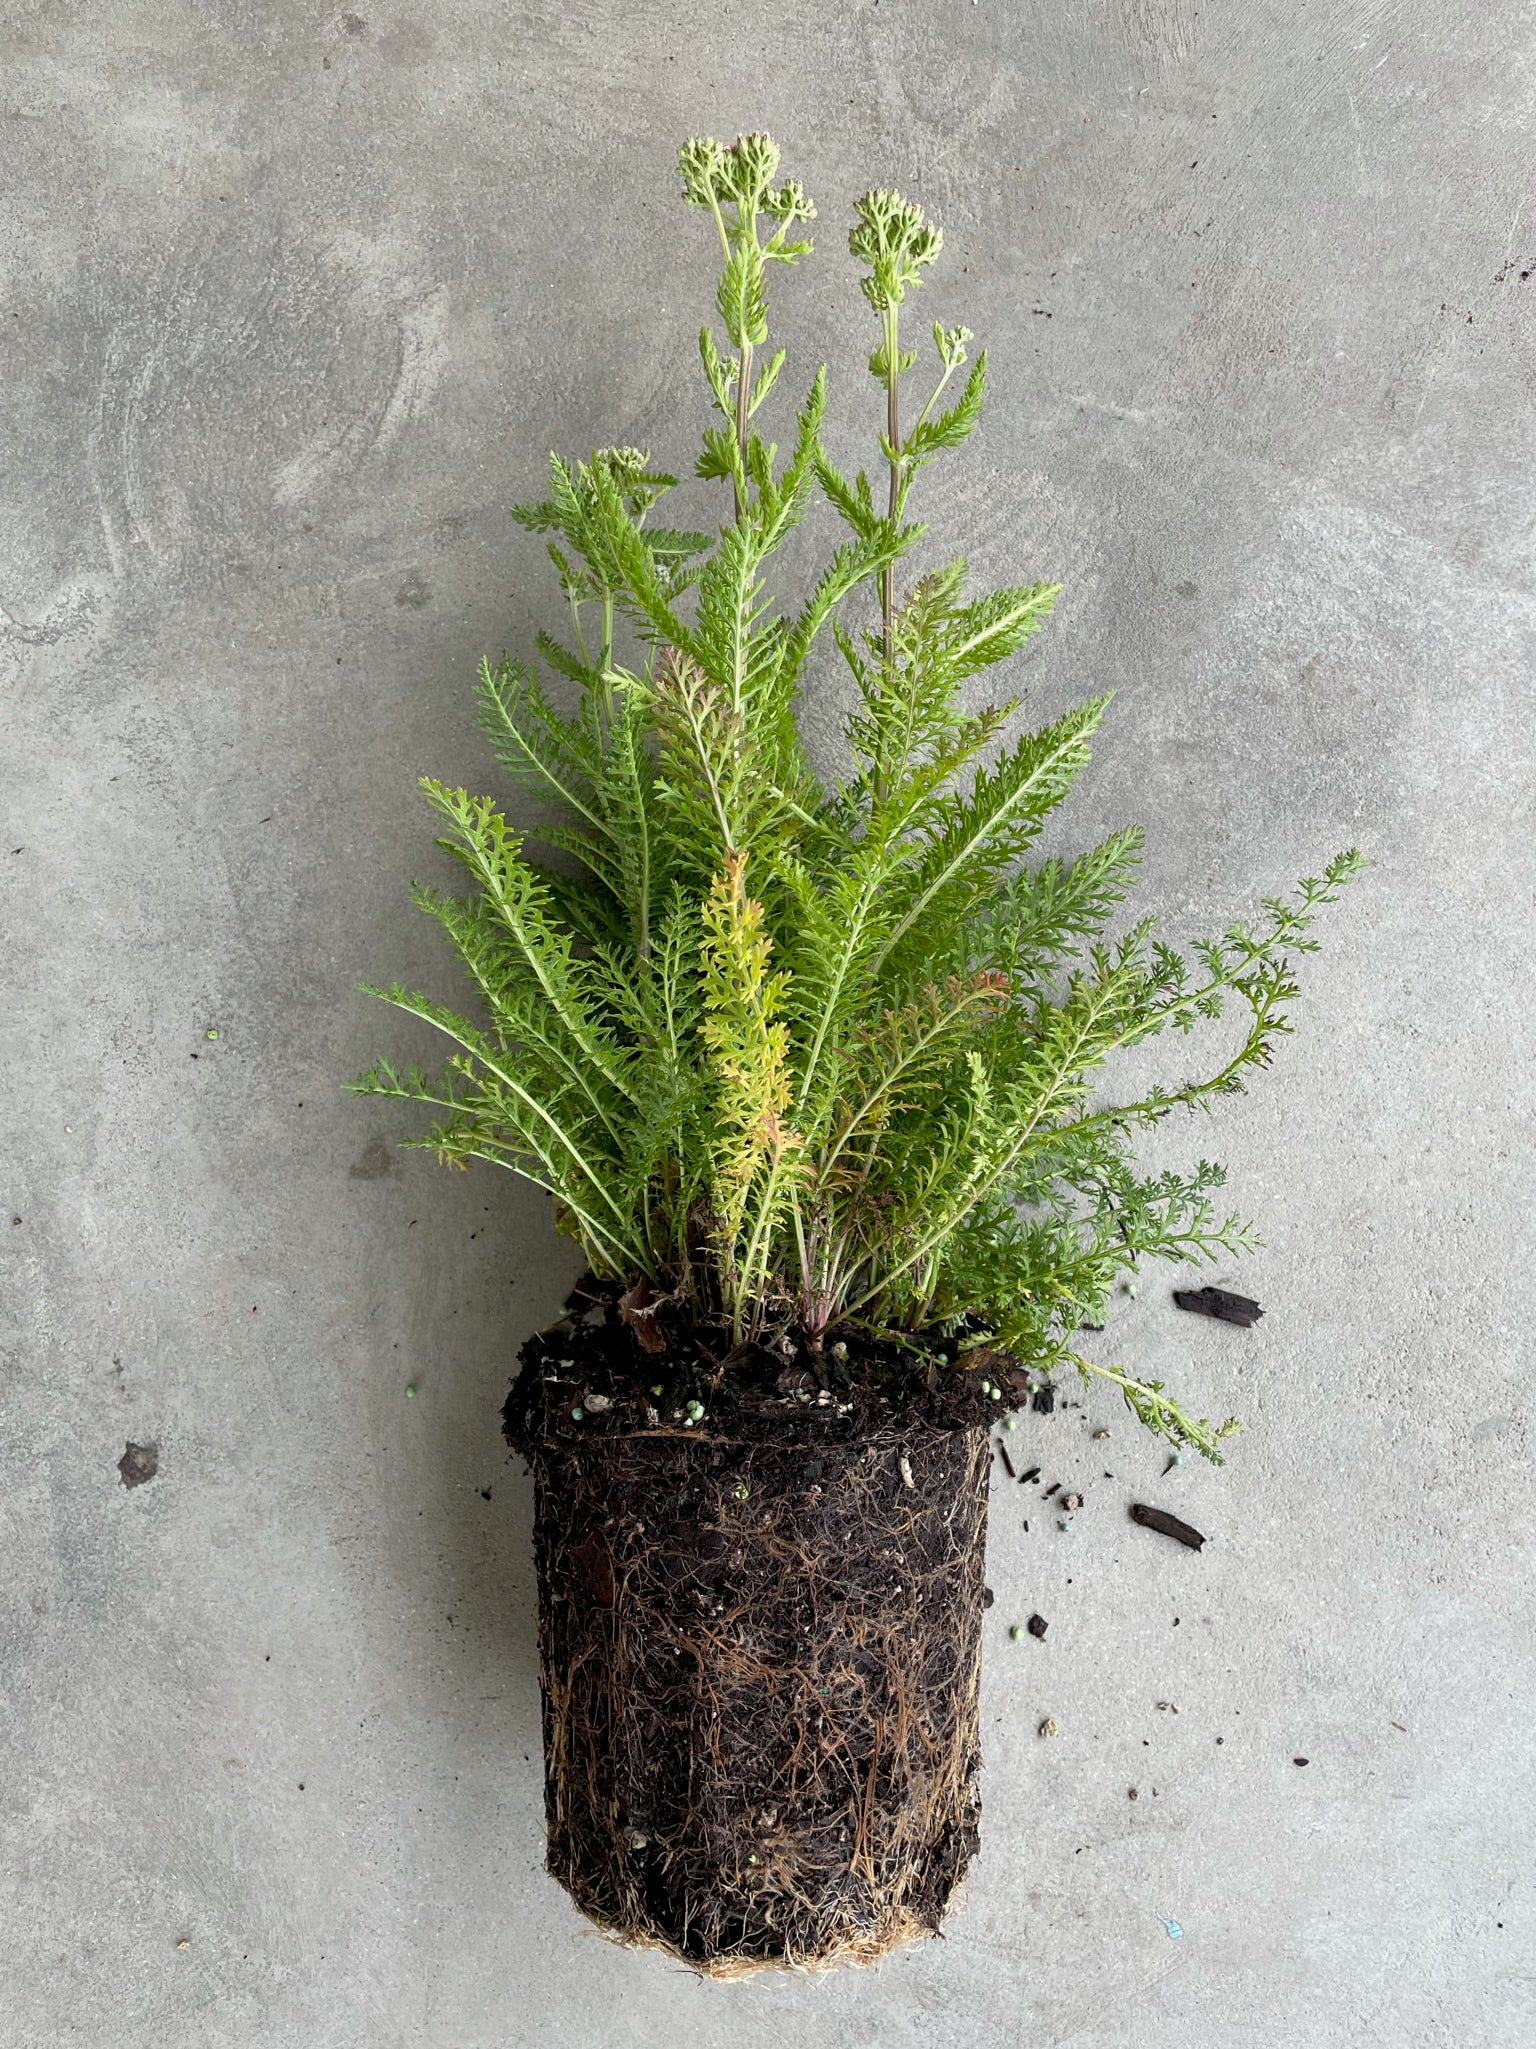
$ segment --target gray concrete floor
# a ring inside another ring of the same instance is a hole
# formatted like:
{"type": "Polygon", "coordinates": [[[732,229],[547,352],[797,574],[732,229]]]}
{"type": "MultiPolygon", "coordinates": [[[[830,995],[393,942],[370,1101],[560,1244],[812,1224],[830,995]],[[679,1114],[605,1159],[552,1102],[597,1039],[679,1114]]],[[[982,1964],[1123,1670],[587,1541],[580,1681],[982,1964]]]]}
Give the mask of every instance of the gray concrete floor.
{"type": "Polygon", "coordinates": [[[1536,2041],[1531,1818],[1530,1037],[1536,45],[1528,6],[1453,0],[1202,7],[1178,0],[566,4],[19,4],[4,27],[3,606],[7,1044],[3,1424],[3,2043],[116,2049],[1063,2045],[1084,2049],[1316,2049],[1536,2041]],[[495,786],[469,712],[472,665],[551,614],[549,574],[502,508],[538,486],[543,449],[625,439],[686,465],[703,412],[692,342],[711,284],[707,228],[671,194],[679,138],[770,125],[821,206],[822,256],[779,293],[795,373],[831,356],[840,447],[873,446],[864,319],[842,243],[849,199],[893,180],[944,221],[950,255],[921,304],[992,345],[994,397],[980,440],[925,501],[941,548],[969,547],[981,573],[1060,575],[1068,593],[1027,674],[1041,716],[1098,687],[1120,693],[1063,845],[1135,816],[1150,828],[1145,901],[1188,937],[1358,840],[1374,866],[1328,927],[1294,1039],[1260,1089],[1170,1145],[1219,1152],[1268,1249],[1230,1274],[1269,1306],[1252,1334],[1179,1317],[1156,1275],[1099,1343],[1247,1424],[1225,1471],[1177,1470],[1106,1401],[1029,1425],[1015,1443],[1089,1498],[1070,1535],[1015,1487],[994,1500],[983,1853],[949,1937],[866,1975],[711,1986],[595,1938],[543,1873],[526,1481],[500,1451],[494,1414],[521,1338],[554,1310],[575,1263],[532,1194],[389,1149],[403,1125],[339,1085],[402,1029],[353,990],[368,975],[454,985],[404,886],[434,868],[418,773],[495,786]],[[1130,1525],[1124,1505],[1149,1493],[1211,1532],[1198,1557],[1130,1525]],[[119,1483],[128,1440],[159,1448],[153,1482],[119,1483]],[[1039,1608],[1050,1637],[1012,1645],[1006,1626],[1039,1608]]]}

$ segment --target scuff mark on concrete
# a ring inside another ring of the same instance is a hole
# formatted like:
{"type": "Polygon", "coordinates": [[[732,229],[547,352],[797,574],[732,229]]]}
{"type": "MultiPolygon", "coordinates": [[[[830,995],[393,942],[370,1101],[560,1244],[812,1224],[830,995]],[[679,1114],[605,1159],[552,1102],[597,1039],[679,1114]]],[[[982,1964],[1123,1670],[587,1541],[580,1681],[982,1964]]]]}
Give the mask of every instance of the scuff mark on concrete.
{"type": "Polygon", "coordinates": [[[83,629],[89,622],[97,606],[99,593],[89,584],[74,584],[67,587],[37,621],[29,623],[16,617],[0,603],[0,640],[8,640],[35,647],[52,646],[68,636],[83,629]]]}
{"type": "Polygon", "coordinates": [[[386,449],[405,426],[421,412],[441,378],[447,357],[447,322],[449,303],[446,286],[432,289],[401,316],[399,357],[396,377],[375,436],[376,447],[386,449]]]}

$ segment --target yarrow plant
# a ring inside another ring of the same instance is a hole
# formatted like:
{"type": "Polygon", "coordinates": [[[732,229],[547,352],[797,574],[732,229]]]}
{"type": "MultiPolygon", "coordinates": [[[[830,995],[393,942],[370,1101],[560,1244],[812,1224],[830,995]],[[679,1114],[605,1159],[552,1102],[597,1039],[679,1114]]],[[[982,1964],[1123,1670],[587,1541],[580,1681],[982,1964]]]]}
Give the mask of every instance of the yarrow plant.
{"type": "Polygon", "coordinates": [[[1185,958],[1143,921],[1104,937],[1135,873],[1141,835],[1127,828],[1074,859],[1031,859],[1046,821],[1084,769],[1107,698],[1014,737],[1015,694],[973,709],[971,679],[1013,657],[1050,614],[1059,586],[1036,582],[969,596],[963,558],[901,580],[926,531],[908,517],[919,472],[969,439],[982,409],[987,366],[964,327],[933,326],[931,373],[902,338],[901,314],[941,252],[941,231],[894,191],[859,199],[849,244],[881,333],[867,364],[884,397],[883,486],[838,470],[822,443],[827,377],[818,370],[783,454],[757,426],[786,360],[768,349],[768,276],[808,256],[813,208],[766,135],[688,141],[679,160],[685,199],[711,216],[723,257],[716,316],[698,341],[714,412],[694,472],[729,488],[730,515],[715,534],[667,528],[655,515],[675,480],[631,447],[551,460],[549,497],[514,514],[547,544],[569,610],[569,637],[536,636],[544,669],[579,698],[565,715],[530,661],[482,664],[478,716],[515,788],[558,809],[535,835],[561,862],[536,860],[495,801],[425,781],[470,890],[413,892],[451,938],[481,1001],[480,1021],[403,987],[372,991],[443,1033],[454,1048],[438,1076],[380,1061],[354,1089],[431,1106],[438,1118],[422,1143],[453,1165],[487,1159],[543,1187],[595,1270],[744,1340],[786,1336],[817,1352],[835,1332],[905,1337],[919,1355],[990,1345],[1045,1373],[1064,1365],[1114,1381],[1143,1423],[1214,1458],[1228,1429],[1188,1416],[1162,1385],[1081,1356],[1075,1335],[1142,1259],[1202,1260],[1250,1247],[1249,1227],[1216,1207],[1219,1166],[1141,1174],[1133,1147],[1142,1128],[1241,1088],[1284,1032],[1313,918],[1359,867],[1353,851],[1185,958]],[[1211,1073],[1116,1103],[1094,1093],[1111,1055],[1219,1017],[1230,1000],[1245,1010],[1243,1040],[1211,1073]],[[850,774],[831,787],[816,772],[796,724],[796,702],[828,646],[851,676],[850,774]],[[839,520],[843,536],[797,604],[769,585],[777,554],[818,504],[839,520]],[[914,379],[923,400],[905,423],[902,403],[914,379]]]}

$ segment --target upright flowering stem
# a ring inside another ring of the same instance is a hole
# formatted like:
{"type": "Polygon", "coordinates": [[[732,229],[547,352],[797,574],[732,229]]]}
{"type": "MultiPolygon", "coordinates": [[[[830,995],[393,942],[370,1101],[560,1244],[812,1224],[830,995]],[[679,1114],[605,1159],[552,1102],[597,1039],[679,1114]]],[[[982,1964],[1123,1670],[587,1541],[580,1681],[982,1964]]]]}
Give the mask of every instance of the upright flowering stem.
{"type": "Polygon", "coordinates": [[[781,155],[768,135],[753,132],[726,148],[710,137],[691,139],[680,152],[679,167],[686,199],[712,212],[725,264],[716,296],[716,308],[736,356],[734,363],[722,358],[708,328],[701,335],[701,351],[719,412],[730,424],[730,438],[707,437],[705,463],[700,474],[731,478],[737,525],[748,519],[753,461],[752,413],[775,379],[783,354],[768,362],[755,397],[752,386],[755,351],[767,338],[766,269],[771,262],[792,263],[812,249],[809,239],[789,239],[795,224],[813,219],[816,211],[795,179],[773,186],[781,155]],[[764,215],[774,224],[766,242],[759,237],[764,215]]]}
{"type": "MultiPolygon", "coordinates": [[[[882,345],[870,359],[870,371],[884,382],[886,391],[886,428],[882,443],[889,470],[887,519],[893,531],[904,502],[906,478],[900,439],[899,383],[902,374],[916,358],[902,355],[899,340],[899,311],[907,289],[920,285],[919,271],[934,261],[943,243],[940,229],[927,221],[921,209],[892,190],[872,190],[857,203],[855,225],[850,234],[850,253],[870,266],[870,274],[861,280],[861,290],[882,321],[882,345]]],[[[889,563],[879,576],[884,665],[888,678],[895,665],[895,571],[889,563]]],[[[884,797],[884,773],[877,763],[871,788],[877,804],[884,797]]]]}
{"type": "MultiPolygon", "coordinates": [[[[884,309],[884,352],[887,368],[887,434],[889,471],[888,518],[894,527],[901,504],[902,467],[899,432],[899,355],[898,340],[899,300],[884,309]]],[[[888,668],[894,665],[895,571],[893,563],[882,571],[880,580],[885,661],[888,668]]]]}

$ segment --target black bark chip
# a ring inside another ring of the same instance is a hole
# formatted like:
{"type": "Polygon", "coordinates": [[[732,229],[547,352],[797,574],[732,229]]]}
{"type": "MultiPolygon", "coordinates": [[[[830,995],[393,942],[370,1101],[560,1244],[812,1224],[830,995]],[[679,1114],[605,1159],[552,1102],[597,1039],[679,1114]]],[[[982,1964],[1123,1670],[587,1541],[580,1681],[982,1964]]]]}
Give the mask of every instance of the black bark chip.
{"type": "Polygon", "coordinates": [[[1049,1625],[1044,1617],[1036,1613],[1030,1616],[1026,1625],[1029,1634],[1037,1639],[1044,1639],[1049,1625]]]}
{"type": "Polygon", "coordinates": [[[1174,1515],[1154,1507],[1139,1503],[1131,1505],[1130,1517],[1139,1524],[1174,1538],[1181,1543],[1198,1551],[1206,1540],[1204,1535],[1174,1515]]]}
{"type": "Polygon", "coordinates": [[[1215,1287],[1209,1286],[1194,1290],[1174,1290],[1174,1301],[1179,1308],[1250,1328],[1264,1313],[1258,1303],[1250,1298],[1215,1287]]]}
{"type": "Polygon", "coordinates": [[[1034,1411],[1043,1414],[1050,1414],[1055,1410],[1055,1388],[1046,1384],[1035,1391],[1032,1404],[1034,1411]]]}

